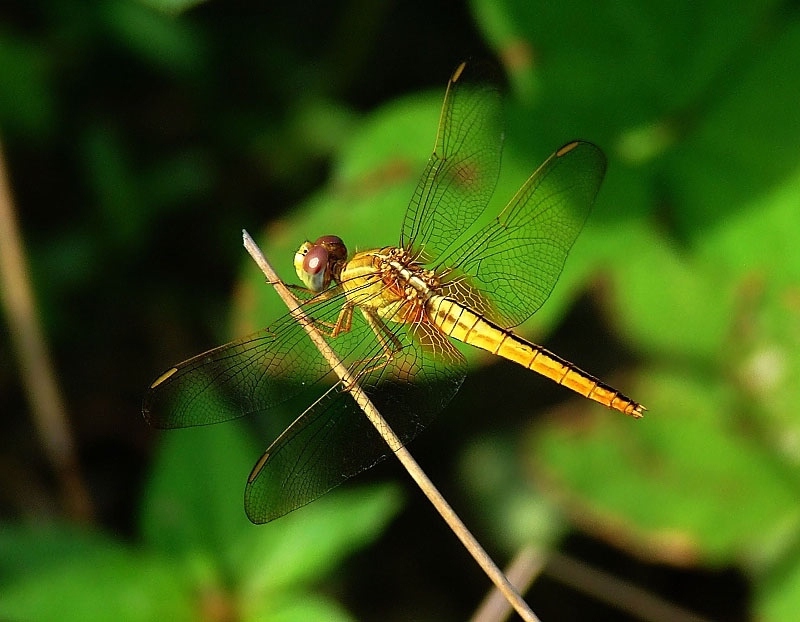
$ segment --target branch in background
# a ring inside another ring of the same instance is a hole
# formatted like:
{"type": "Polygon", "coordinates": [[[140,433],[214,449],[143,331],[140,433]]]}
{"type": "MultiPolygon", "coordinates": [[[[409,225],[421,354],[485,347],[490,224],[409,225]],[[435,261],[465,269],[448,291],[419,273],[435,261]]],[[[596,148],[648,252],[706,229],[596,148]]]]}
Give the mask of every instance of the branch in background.
{"type": "Polygon", "coordinates": [[[62,506],[69,517],[80,522],[91,522],[93,514],[91,501],[82,479],[62,395],[57,382],[48,348],[44,338],[35,303],[18,223],[16,218],[4,156],[0,147],[0,294],[20,372],[38,436],[48,459],[55,471],[60,488],[62,506]]]}

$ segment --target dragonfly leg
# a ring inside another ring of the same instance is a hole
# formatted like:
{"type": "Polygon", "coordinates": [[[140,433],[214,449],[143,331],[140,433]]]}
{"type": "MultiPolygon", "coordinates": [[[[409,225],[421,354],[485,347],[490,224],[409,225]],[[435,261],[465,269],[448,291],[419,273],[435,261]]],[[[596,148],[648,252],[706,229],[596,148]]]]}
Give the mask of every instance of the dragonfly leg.
{"type": "MultiPolygon", "coordinates": [[[[315,318],[313,320],[315,328],[326,337],[330,338],[334,338],[341,334],[349,332],[351,328],[353,305],[349,303],[343,304],[339,314],[335,322],[328,321],[315,318]]],[[[320,302],[316,297],[309,302],[313,303],[320,302]]]]}
{"type": "Polygon", "coordinates": [[[397,352],[401,350],[403,346],[397,337],[391,331],[383,320],[373,313],[368,311],[362,307],[362,312],[368,324],[375,334],[384,351],[384,354],[388,360],[397,352]]]}
{"type": "Polygon", "coordinates": [[[353,367],[361,367],[355,375],[353,383],[343,386],[343,390],[348,391],[352,389],[353,385],[366,375],[384,368],[392,362],[396,354],[403,349],[403,345],[400,341],[390,330],[382,319],[362,307],[361,311],[367,323],[374,333],[381,347],[382,352],[368,359],[363,359],[357,362],[353,367]]]}
{"type": "Polygon", "coordinates": [[[330,336],[334,338],[343,333],[348,333],[351,329],[352,323],[353,305],[345,302],[335,324],[331,328],[331,334],[330,336]]]}

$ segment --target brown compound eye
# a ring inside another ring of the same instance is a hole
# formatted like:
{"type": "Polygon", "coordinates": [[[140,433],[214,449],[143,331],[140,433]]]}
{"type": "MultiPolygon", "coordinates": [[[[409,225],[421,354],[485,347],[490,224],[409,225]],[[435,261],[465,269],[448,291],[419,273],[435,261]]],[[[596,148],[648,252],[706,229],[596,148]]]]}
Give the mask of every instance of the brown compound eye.
{"type": "Polygon", "coordinates": [[[319,240],[308,250],[303,259],[303,270],[310,275],[315,275],[327,268],[329,255],[328,251],[324,246],[320,245],[319,240]]]}
{"type": "Polygon", "coordinates": [[[320,236],[314,243],[314,246],[323,246],[328,252],[330,258],[334,261],[343,261],[347,259],[347,250],[343,241],[340,237],[333,235],[320,236]]]}
{"type": "Polygon", "coordinates": [[[317,293],[327,289],[331,282],[337,260],[332,253],[340,253],[344,250],[344,246],[338,238],[331,240],[322,239],[321,243],[319,239],[313,243],[305,241],[295,254],[294,264],[296,273],[304,285],[311,291],[317,293]]]}

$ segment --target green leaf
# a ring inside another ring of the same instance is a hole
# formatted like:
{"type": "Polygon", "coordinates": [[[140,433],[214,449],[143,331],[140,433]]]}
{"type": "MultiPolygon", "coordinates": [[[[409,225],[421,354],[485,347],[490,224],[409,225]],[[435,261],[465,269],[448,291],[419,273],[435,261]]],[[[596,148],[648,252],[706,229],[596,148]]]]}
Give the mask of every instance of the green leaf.
{"type": "Polygon", "coordinates": [[[718,359],[719,353],[729,338],[735,300],[735,281],[723,267],[686,254],[665,238],[648,223],[633,221],[620,226],[591,231],[597,238],[594,244],[605,244],[615,251],[609,259],[611,292],[615,295],[609,299],[611,314],[620,332],[626,336],[643,352],[653,356],[684,357],[689,360],[710,364],[718,359]]]}
{"type": "Polygon", "coordinates": [[[127,147],[117,132],[107,126],[97,125],[86,129],[83,137],[82,152],[84,159],[84,165],[95,200],[103,217],[103,230],[117,244],[127,246],[133,243],[143,228],[139,219],[141,212],[137,207],[143,203],[141,189],[127,147]]]}
{"type": "Polygon", "coordinates": [[[243,533],[252,528],[243,511],[243,492],[247,476],[259,454],[252,444],[247,441],[240,426],[235,421],[222,425],[176,430],[163,433],[162,442],[152,467],[152,473],[144,495],[141,520],[142,533],[146,542],[163,553],[192,557],[204,555],[217,560],[224,559],[229,548],[243,533]]]}
{"type": "Polygon", "coordinates": [[[715,227],[724,226],[742,210],[757,209],[762,198],[796,175],[800,166],[800,155],[796,147],[800,140],[800,118],[796,113],[797,94],[800,90],[800,76],[793,61],[800,53],[800,24],[795,21],[771,40],[760,43],[746,63],[741,64],[720,90],[713,108],[709,108],[694,131],[668,159],[671,199],[682,208],[675,213],[682,236],[696,244],[701,244],[704,237],[715,227]]]}
{"type": "MultiPolygon", "coordinates": [[[[130,622],[163,620],[188,621],[197,619],[182,570],[165,561],[132,552],[117,544],[98,546],[94,536],[74,538],[65,529],[60,542],[52,541],[53,530],[45,530],[43,542],[32,542],[33,529],[17,531],[19,549],[30,544],[43,553],[49,547],[55,553],[49,560],[26,553],[27,563],[19,566],[11,573],[6,570],[0,597],[0,618],[17,622],[79,621],[86,622],[112,620],[125,620],[130,622]]],[[[6,526],[3,530],[15,528],[6,526]]]]}
{"type": "Polygon", "coordinates": [[[99,555],[118,546],[113,540],[99,533],[89,531],[70,525],[56,523],[50,524],[17,525],[5,523],[0,531],[0,582],[28,574],[35,574],[46,568],[66,562],[76,555],[99,555]]]}
{"type": "Polygon", "coordinates": [[[550,501],[527,485],[524,464],[519,458],[519,438],[506,438],[498,434],[477,439],[464,449],[459,458],[459,471],[464,484],[465,492],[469,497],[475,513],[484,522],[484,529],[510,553],[516,552],[523,546],[533,543],[542,550],[553,548],[566,531],[567,525],[562,516],[550,501]]]}
{"type": "Polygon", "coordinates": [[[791,174],[765,193],[749,200],[745,208],[730,213],[712,229],[707,229],[696,241],[696,253],[707,261],[712,261],[740,279],[739,288],[744,289],[750,284],[762,283],[766,287],[779,287],[785,290],[785,295],[790,295],[800,278],[800,252],[798,218],[798,197],[800,193],[800,159],[791,174]]]}
{"type": "Polygon", "coordinates": [[[304,622],[316,620],[324,620],[328,622],[348,622],[354,619],[336,603],[326,598],[316,595],[304,593],[296,594],[282,595],[263,603],[261,608],[255,607],[245,612],[242,617],[242,622],[304,622]]]}
{"type": "Polygon", "coordinates": [[[504,14],[496,7],[489,11],[486,0],[473,0],[476,14],[493,16],[487,24],[502,57],[520,58],[513,53],[524,41],[532,48],[528,58],[541,83],[542,102],[554,131],[562,131],[577,118],[603,115],[609,128],[623,128],[642,123],[691,103],[710,89],[717,74],[728,70],[728,64],[755,35],[759,24],[770,17],[778,2],[752,2],[741,0],[733,4],[717,0],[700,4],[691,1],[638,3],[633,0],[592,7],[591,11],[579,0],[555,3],[508,0],[501,4],[504,14]]]}
{"type": "Polygon", "coordinates": [[[274,596],[304,583],[319,579],[340,564],[343,558],[370,543],[381,534],[390,519],[399,509],[400,501],[398,491],[392,486],[340,489],[274,522],[255,528],[241,538],[231,555],[231,565],[239,573],[241,585],[239,592],[247,610],[256,603],[269,603],[274,596]]]}
{"type": "MultiPolygon", "coordinates": [[[[735,376],[745,394],[785,421],[793,421],[792,428],[796,430],[800,420],[796,406],[800,397],[800,386],[795,380],[800,372],[800,335],[797,330],[798,306],[798,283],[800,279],[800,230],[797,226],[797,198],[800,194],[800,164],[795,174],[767,195],[754,202],[752,208],[732,216],[702,239],[697,253],[717,263],[736,276],[736,299],[733,325],[735,333],[727,350],[731,355],[728,367],[735,369],[735,376]]],[[[793,433],[781,424],[779,436],[793,433]]]]}
{"type": "Polygon", "coordinates": [[[290,587],[297,587],[329,572],[343,557],[376,537],[399,506],[398,493],[390,488],[338,491],[269,525],[251,525],[245,515],[242,502],[246,477],[259,454],[244,437],[238,424],[231,422],[222,425],[175,430],[165,434],[143,502],[142,530],[145,540],[160,551],[184,558],[193,568],[192,573],[201,581],[222,579],[235,582],[245,609],[290,587]]]}
{"type": "Polygon", "coordinates": [[[637,422],[587,406],[575,417],[555,417],[533,435],[529,454],[536,467],[538,481],[582,528],[657,559],[683,564],[702,560],[709,564],[726,564],[759,556],[759,551],[789,524],[799,525],[800,511],[796,503],[796,487],[791,470],[774,459],[768,447],[748,429],[747,422],[738,417],[732,390],[712,378],[699,378],[681,373],[652,370],[642,376],[634,392],[651,409],[645,418],[637,422]]]}
{"type": "Polygon", "coordinates": [[[800,561],[796,556],[775,572],[764,578],[757,584],[754,602],[753,613],[756,618],[764,622],[781,622],[794,619],[800,607],[800,561]]]}
{"type": "Polygon", "coordinates": [[[138,0],[143,5],[149,7],[170,15],[175,15],[188,10],[205,2],[205,0],[138,0]]]}
{"type": "MultiPolygon", "coordinates": [[[[209,192],[216,181],[214,167],[207,152],[188,148],[187,150],[168,154],[153,163],[139,174],[140,189],[146,194],[146,206],[137,206],[143,214],[134,222],[143,229],[152,224],[148,217],[155,211],[166,212],[165,207],[170,207],[190,201],[197,201],[209,192]]],[[[141,230],[136,232],[141,234],[141,230]]]]}
{"type": "Polygon", "coordinates": [[[142,2],[133,2],[126,0],[116,0],[103,4],[103,15],[108,34],[134,54],[155,67],[160,68],[174,76],[207,68],[206,56],[206,43],[197,29],[193,28],[190,22],[173,19],[147,6],[142,2]]]}
{"type": "Polygon", "coordinates": [[[53,129],[55,118],[55,103],[50,83],[50,68],[47,53],[38,42],[28,41],[3,29],[0,33],[0,127],[5,132],[13,131],[28,136],[42,138],[53,129]]]}

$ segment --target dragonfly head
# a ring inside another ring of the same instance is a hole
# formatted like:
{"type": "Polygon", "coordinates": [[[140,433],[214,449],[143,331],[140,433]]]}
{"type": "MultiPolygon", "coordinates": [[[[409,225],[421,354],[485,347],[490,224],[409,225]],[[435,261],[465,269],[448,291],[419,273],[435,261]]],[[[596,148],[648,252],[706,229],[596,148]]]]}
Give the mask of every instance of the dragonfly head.
{"type": "Polygon", "coordinates": [[[299,278],[308,289],[316,293],[325,290],[340,271],[342,266],[347,259],[347,250],[343,241],[337,236],[328,235],[320,237],[314,242],[307,241],[303,243],[296,253],[294,259],[294,267],[299,278]]]}

